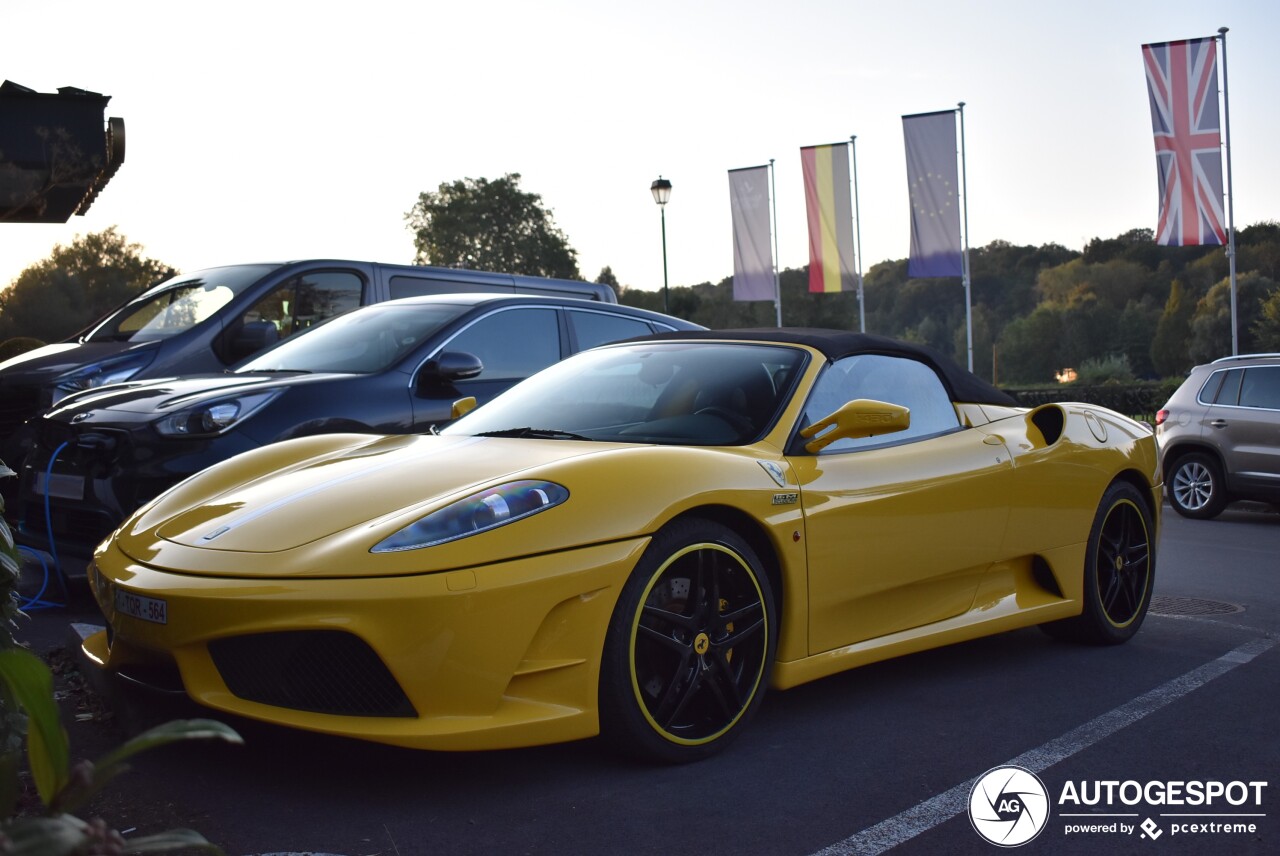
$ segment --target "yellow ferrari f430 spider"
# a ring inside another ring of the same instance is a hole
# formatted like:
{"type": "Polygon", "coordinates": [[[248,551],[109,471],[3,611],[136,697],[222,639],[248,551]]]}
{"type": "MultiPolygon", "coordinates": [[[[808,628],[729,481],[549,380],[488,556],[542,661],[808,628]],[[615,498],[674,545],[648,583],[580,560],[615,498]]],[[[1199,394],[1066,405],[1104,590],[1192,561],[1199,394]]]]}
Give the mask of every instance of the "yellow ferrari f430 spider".
{"type": "Polygon", "coordinates": [[[1029,410],[929,349],[875,336],[829,331],[775,329],[676,333],[598,348],[550,367],[432,436],[325,435],[282,442],[230,459],[181,483],[134,514],[96,553],[88,577],[110,627],[85,642],[86,652],[109,671],[183,691],[202,705],[284,725],[414,747],[451,750],[524,746],[603,735],[630,751],[665,761],[697,760],[741,733],[769,685],[780,690],[873,661],[1034,624],[1062,637],[1103,644],[1123,642],[1138,631],[1153,587],[1161,492],[1154,435],[1146,425],[1089,404],[1050,404],[1029,410]]]}

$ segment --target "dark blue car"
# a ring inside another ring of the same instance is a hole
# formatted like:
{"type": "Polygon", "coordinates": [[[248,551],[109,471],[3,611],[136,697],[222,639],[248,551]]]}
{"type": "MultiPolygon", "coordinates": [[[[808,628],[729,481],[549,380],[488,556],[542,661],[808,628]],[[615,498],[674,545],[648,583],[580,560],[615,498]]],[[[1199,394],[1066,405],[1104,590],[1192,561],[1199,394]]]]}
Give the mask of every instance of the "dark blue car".
{"type": "Polygon", "coordinates": [[[34,447],[23,463],[17,512],[19,539],[32,546],[47,546],[51,535],[61,556],[85,556],[133,510],[180,480],[228,457],[275,441],[312,434],[342,432],[409,433],[425,431],[456,418],[455,403],[473,396],[480,405],[537,371],[577,351],[633,336],[701,327],[673,317],[621,305],[567,298],[476,294],[449,294],[388,301],[344,314],[287,339],[225,373],[116,384],[71,395],[25,428],[34,447]]]}

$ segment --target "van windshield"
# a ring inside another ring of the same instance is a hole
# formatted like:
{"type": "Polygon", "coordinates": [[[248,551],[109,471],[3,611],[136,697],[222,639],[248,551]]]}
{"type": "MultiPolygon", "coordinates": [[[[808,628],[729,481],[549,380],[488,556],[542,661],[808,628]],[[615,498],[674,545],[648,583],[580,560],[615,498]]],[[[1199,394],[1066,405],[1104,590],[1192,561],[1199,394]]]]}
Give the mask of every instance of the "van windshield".
{"type": "Polygon", "coordinates": [[[220,267],[177,276],[158,285],[113,312],[85,337],[85,341],[116,341],[143,342],[165,339],[178,334],[211,317],[234,297],[280,265],[260,264],[220,267]]]}

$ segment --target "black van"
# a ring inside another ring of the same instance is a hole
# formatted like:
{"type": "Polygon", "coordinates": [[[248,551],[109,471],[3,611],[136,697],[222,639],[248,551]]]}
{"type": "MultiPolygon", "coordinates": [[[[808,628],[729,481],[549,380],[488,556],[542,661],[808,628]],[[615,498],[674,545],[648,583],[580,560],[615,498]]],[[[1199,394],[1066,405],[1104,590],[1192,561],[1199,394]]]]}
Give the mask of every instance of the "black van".
{"type": "Polygon", "coordinates": [[[179,275],[148,290],[67,341],[38,348],[0,363],[0,460],[18,463],[26,450],[18,447],[13,433],[23,422],[43,412],[73,392],[120,381],[217,372],[283,338],[352,308],[396,298],[455,292],[488,292],[568,297],[616,303],[614,291],[604,284],[467,270],[322,259],[219,267],[179,275]]]}

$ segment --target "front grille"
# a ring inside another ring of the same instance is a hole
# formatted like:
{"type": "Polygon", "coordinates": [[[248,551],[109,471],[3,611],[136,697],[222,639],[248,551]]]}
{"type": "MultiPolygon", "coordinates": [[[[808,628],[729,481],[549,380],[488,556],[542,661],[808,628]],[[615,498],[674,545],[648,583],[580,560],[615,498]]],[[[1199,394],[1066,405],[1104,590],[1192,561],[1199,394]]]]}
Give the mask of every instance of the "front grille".
{"type": "Polygon", "coordinates": [[[0,396],[0,437],[7,436],[28,419],[33,417],[40,411],[40,391],[38,387],[6,386],[0,396]]]}
{"type": "Polygon", "coordinates": [[[354,635],[338,631],[290,631],[256,634],[215,640],[209,644],[210,655],[229,690],[237,697],[273,706],[327,714],[384,717],[415,717],[416,711],[384,664],[370,646],[354,635]]]}

